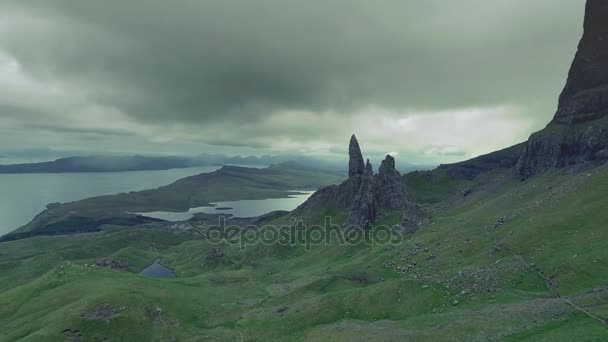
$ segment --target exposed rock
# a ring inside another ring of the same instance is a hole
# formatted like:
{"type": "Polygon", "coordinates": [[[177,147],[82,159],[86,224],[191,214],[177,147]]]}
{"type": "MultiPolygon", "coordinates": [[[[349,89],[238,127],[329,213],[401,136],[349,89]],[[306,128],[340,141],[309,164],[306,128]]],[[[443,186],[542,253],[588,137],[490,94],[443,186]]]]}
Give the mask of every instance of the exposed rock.
{"type": "Polygon", "coordinates": [[[62,333],[66,340],[74,342],[79,342],[84,341],[84,337],[82,331],[77,329],[75,330],[70,329],[66,329],[62,331],[62,333]]]}
{"type": "Polygon", "coordinates": [[[280,307],[274,312],[280,316],[284,316],[283,315],[289,308],[286,306],[282,306],[280,307]]]}
{"type": "Polygon", "coordinates": [[[158,307],[154,308],[146,307],[144,310],[145,315],[149,321],[155,324],[156,325],[163,324],[162,313],[163,312],[162,308],[158,307]]]}
{"type": "Polygon", "coordinates": [[[367,159],[365,167],[364,174],[366,176],[373,176],[373,167],[369,160],[370,159],[367,159]]]}
{"type": "Polygon", "coordinates": [[[368,159],[365,172],[361,177],[361,181],[358,192],[350,209],[347,219],[347,225],[353,226],[364,227],[375,222],[378,208],[375,194],[374,193],[374,186],[375,184],[371,165],[368,159]]]}
{"type": "Polygon", "coordinates": [[[338,209],[348,209],[353,205],[355,197],[358,195],[361,182],[361,176],[349,178],[339,185],[332,185],[321,189],[316,192],[306,201],[297,208],[294,213],[299,215],[309,213],[319,212],[323,210],[331,208],[338,209]]]}
{"type": "Polygon", "coordinates": [[[369,160],[365,163],[358,143],[353,134],[350,143],[349,154],[350,158],[349,165],[349,178],[339,185],[332,186],[321,189],[314,194],[294,211],[294,216],[307,216],[307,213],[318,213],[328,209],[344,209],[348,211],[346,225],[363,227],[375,222],[378,218],[382,209],[392,210],[405,209],[407,201],[406,190],[401,175],[395,168],[395,159],[391,156],[386,156],[379,169],[379,173],[374,176],[373,167],[369,160]]]}
{"type": "Polygon", "coordinates": [[[521,179],[525,179],[552,168],[591,162],[602,162],[608,160],[608,153],[604,152],[608,149],[608,20],[608,2],[604,0],[588,0],[585,15],[584,32],[569,73],[567,82],[560,96],[558,109],[553,120],[544,130],[534,133],[530,138],[517,165],[517,171],[521,179]]]}
{"type": "Polygon", "coordinates": [[[417,231],[430,221],[424,210],[420,206],[414,203],[407,203],[400,226],[402,233],[407,234],[415,233],[417,231]]]}
{"type": "Polygon", "coordinates": [[[374,189],[378,204],[380,207],[390,209],[401,209],[406,207],[406,193],[401,174],[395,169],[395,160],[392,156],[387,155],[380,165],[379,173],[375,178],[375,187],[374,189]]]}
{"type": "Polygon", "coordinates": [[[354,134],[351,137],[349,147],[349,178],[358,175],[362,175],[364,172],[364,161],[360,147],[356,138],[354,134]]]}
{"type": "Polygon", "coordinates": [[[99,267],[103,267],[112,269],[117,270],[123,270],[128,271],[132,268],[129,262],[128,261],[120,260],[116,260],[111,257],[107,257],[107,258],[100,259],[96,261],[95,265],[99,267]]]}
{"type": "Polygon", "coordinates": [[[525,179],[553,168],[565,167],[565,166],[590,162],[604,162],[608,156],[604,152],[608,147],[608,117],[585,123],[565,124],[552,122],[548,127],[541,131],[535,133],[531,136],[517,165],[517,170],[520,177],[525,179]]]}
{"type": "Polygon", "coordinates": [[[80,314],[80,317],[87,320],[99,320],[103,321],[108,322],[115,318],[119,316],[121,311],[125,310],[125,308],[115,308],[107,304],[102,304],[89,311],[84,312],[80,314]]]}
{"type": "Polygon", "coordinates": [[[558,110],[553,121],[561,123],[576,123],[588,121],[608,115],[608,2],[604,0],[587,0],[583,36],[579,44],[577,52],[569,72],[567,83],[560,96],[558,110]]]}

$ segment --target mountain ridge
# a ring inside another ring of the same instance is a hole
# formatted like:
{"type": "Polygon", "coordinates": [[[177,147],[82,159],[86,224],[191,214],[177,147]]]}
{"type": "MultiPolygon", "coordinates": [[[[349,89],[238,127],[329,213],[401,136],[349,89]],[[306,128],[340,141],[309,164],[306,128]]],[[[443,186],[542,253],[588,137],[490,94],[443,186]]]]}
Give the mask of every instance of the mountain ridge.
{"type": "Polygon", "coordinates": [[[531,135],[516,167],[518,176],[524,180],[552,169],[572,165],[605,163],[608,159],[608,22],[608,2],[601,0],[588,0],[585,9],[584,32],[569,71],[567,81],[559,98],[558,108],[553,119],[546,128],[531,135]]]}

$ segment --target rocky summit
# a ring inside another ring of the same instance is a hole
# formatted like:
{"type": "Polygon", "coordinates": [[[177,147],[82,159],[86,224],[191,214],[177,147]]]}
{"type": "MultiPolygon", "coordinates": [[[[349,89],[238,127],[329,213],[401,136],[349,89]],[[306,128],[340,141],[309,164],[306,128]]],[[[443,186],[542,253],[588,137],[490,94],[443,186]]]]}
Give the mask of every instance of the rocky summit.
{"type": "Polygon", "coordinates": [[[559,99],[559,107],[553,121],[560,123],[574,123],[590,121],[608,115],[608,62],[608,1],[602,0],[588,0],[586,8],[583,36],[579,44],[578,50],[570,70],[567,83],[559,99]]]}
{"type": "Polygon", "coordinates": [[[380,207],[392,209],[400,209],[404,207],[406,202],[406,192],[401,179],[401,174],[395,169],[395,160],[392,156],[387,155],[380,165],[378,174],[375,178],[376,185],[374,189],[380,207]]]}
{"type": "Polygon", "coordinates": [[[576,164],[605,162],[608,158],[608,19],[608,0],[588,0],[585,13],[584,32],[569,73],[567,82],[560,96],[558,108],[553,120],[544,130],[535,133],[531,136],[517,165],[517,171],[521,179],[525,179],[555,167],[563,167],[576,164]]]}
{"type": "Polygon", "coordinates": [[[346,221],[348,225],[362,227],[373,223],[389,210],[402,210],[406,208],[407,204],[406,190],[401,175],[395,168],[395,159],[389,155],[381,162],[378,174],[374,174],[373,167],[369,160],[365,163],[359,144],[354,134],[350,139],[349,152],[349,178],[339,185],[335,185],[324,188],[316,192],[304,203],[294,211],[294,215],[305,215],[312,212],[317,212],[328,209],[343,209],[348,212],[346,221]]]}

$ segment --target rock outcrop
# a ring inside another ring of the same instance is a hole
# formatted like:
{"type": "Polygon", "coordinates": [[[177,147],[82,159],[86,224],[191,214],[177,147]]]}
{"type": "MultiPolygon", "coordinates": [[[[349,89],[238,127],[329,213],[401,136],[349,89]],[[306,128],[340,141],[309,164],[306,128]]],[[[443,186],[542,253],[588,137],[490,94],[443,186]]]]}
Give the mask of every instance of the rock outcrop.
{"type": "Polygon", "coordinates": [[[557,123],[564,123],[568,124],[585,122],[603,117],[608,114],[608,0],[588,0],[585,13],[584,34],[579,44],[577,52],[569,72],[567,83],[560,96],[558,110],[553,121],[557,123]]]}
{"type": "Polygon", "coordinates": [[[406,193],[401,174],[396,170],[394,157],[387,155],[380,165],[378,175],[375,176],[375,185],[374,190],[379,206],[383,208],[394,209],[400,209],[405,207],[406,203],[406,193]]]}
{"type": "Polygon", "coordinates": [[[358,191],[350,208],[346,224],[353,226],[363,227],[375,223],[378,213],[378,202],[375,195],[375,185],[372,165],[368,159],[363,174],[352,176],[360,178],[358,191]]]}
{"type": "Polygon", "coordinates": [[[421,207],[415,203],[408,203],[404,212],[402,221],[400,225],[400,231],[405,234],[410,234],[414,233],[420,229],[430,221],[429,218],[421,207]]]}
{"type": "Polygon", "coordinates": [[[362,175],[364,172],[364,162],[361,150],[355,135],[352,135],[350,140],[349,149],[349,167],[348,174],[350,178],[357,175],[362,175]]]}
{"type": "Polygon", "coordinates": [[[584,32],[569,73],[567,82],[560,96],[558,109],[553,120],[544,130],[534,133],[530,138],[516,167],[521,179],[525,179],[552,168],[585,163],[598,163],[608,160],[608,0],[588,0],[585,15],[584,32]]]}
{"type": "Polygon", "coordinates": [[[405,209],[407,201],[406,190],[401,175],[395,168],[395,159],[389,155],[381,163],[378,174],[374,174],[372,165],[369,160],[365,163],[356,138],[353,134],[350,141],[349,150],[349,178],[339,185],[329,186],[318,191],[294,211],[295,215],[306,213],[317,213],[329,209],[344,209],[348,212],[346,221],[347,225],[363,227],[373,223],[382,216],[383,211],[405,209]]]}

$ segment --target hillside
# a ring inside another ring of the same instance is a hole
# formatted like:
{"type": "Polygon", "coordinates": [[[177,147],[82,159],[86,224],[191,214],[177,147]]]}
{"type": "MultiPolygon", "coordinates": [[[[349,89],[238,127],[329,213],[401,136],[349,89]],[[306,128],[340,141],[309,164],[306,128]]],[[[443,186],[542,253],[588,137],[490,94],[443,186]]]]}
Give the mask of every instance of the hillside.
{"type": "Polygon", "coordinates": [[[603,0],[588,0],[583,36],[554,120],[524,143],[474,159],[401,176],[395,167],[395,159],[388,154],[375,173],[369,159],[366,163],[354,134],[349,145],[348,178],[289,162],[262,169],[225,167],[215,172],[186,178],[159,189],[93,198],[72,203],[53,205],[0,244],[0,341],[95,341],[99,340],[164,341],[608,341],[608,193],[608,105],[605,85],[608,66],[606,51],[608,3],[603,0]],[[182,210],[214,201],[282,197],[298,189],[320,189],[293,212],[275,212],[256,218],[228,220],[228,226],[216,226],[200,216],[181,223],[136,222],[143,218],[125,211],[182,210]],[[150,278],[139,273],[155,264],[165,267],[171,278],[150,278]]]}
{"type": "Polygon", "coordinates": [[[555,171],[521,183],[501,169],[488,176],[487,181],[495,185],[495,191],[472,194],[434,215],[432,224],[396,245],[320,245],[306,253],[303,246],[253,245],[242,251],[237,245],[215,245],[195,234],[134,228],[72,237],[40,237],[2,243],[1,266],[0,322],[8,331],[6,338],[62,340],[66,336],[81,334],[86,339],[122,336],[144,340],[191,339],[240,340],[360,340],[373,339],[456,340],[601,340],[608,334],[602,321],[608,317],[608,256],[604,243],[608,237],[605,192],[608,188],[608,170],[604,167],[583,172],[555,171]],[[142,278],[134,274],[158,258],[179,276],[174,280],[142,278]],[[114,269],[100,266],[107,257],[126,267],[114,269]],[[209,259],[211,250],[223,247],[220,255],[209,259]]]}
{"type": "Polygon", "coordinates": [[[230,166],[226,166],[214,172],[201,174],[181,179],[172,184],[151,190],[96,197],[70,203],[49,205],[48,209],[38,215],[28,224],[1,238],[7,240],[39,235],[50,235],[97,231],[104,225],[127,226],[149,223],[155,221],[127,212],[176,211],[174,212],[186,211],[190,208],[209,206],[210,202],[288,197],[295,190],[312,190],[339,182],[342,178],[341,173],[320,170],[295,163],[284,163],[261,169],[230,166]]]}

